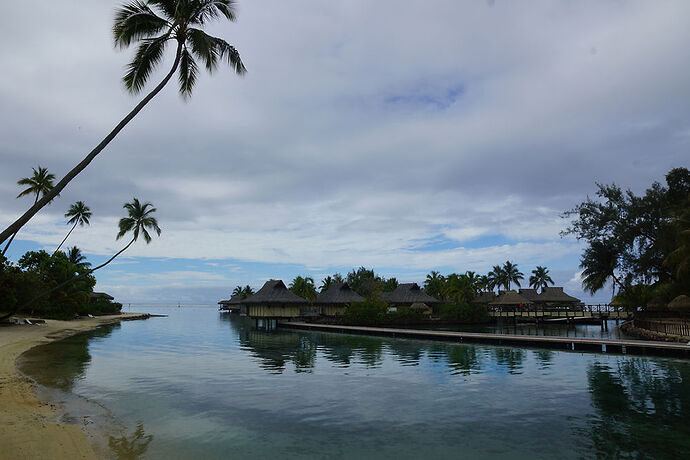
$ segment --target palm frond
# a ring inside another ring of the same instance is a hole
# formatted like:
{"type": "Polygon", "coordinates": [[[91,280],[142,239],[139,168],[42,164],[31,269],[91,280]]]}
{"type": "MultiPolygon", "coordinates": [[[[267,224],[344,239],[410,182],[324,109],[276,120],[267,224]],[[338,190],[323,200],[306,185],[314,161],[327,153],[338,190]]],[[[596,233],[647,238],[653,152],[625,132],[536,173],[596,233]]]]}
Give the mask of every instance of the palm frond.
{"type": "Polygon", "coordinates": [[[247,73],[247,70],[242,61],[239,53],[234,46],[230,45],[226,41],[219,38],[215,38],[215,43],[219,58],[221,59],[225,59],[237,74],[241,76],[247,73]]]}
{"type": "Polygon", "coordinates": [[[211,20],[215,19],[222,15],[231,21],[235,21],[236,19],[234,0],[199,0],[198,1],[189,3],[193,3],[191,13],[191,22],[193,23],[202,25],[211,20]]]}
{"type": "Polygon", "coordinates": [[[145,39],[139,46],[134,59],[127,67],[128,71],[123,78],[126,88],[132,93],[136,94],[144,87],[151,73],[156,66],[161,61],[166,44],[170,37],[168,33],[152,39],[145,39]]]}
{"type": "Polygon", "coordinates": [[[209,36],[209,35],[199,29],[193,28],[189,28],[187,31],[187,39],[190,43],[192,52],[203,61],[207,70],[212,73],[217,68],[218,56],[219,51],[216,42],[217,38],[209,36]]]}
{"type": "Polygon", "coordinates": [[[118,224],[119,230],[118,235],[117,233],[116,239],[122,238],[125,234],[133,229],[136,225],[136,221],[129,217],[125,218],[121,218],[118,224]]]}
{"type": "Polygon", "coordinates": [[[178,8],[179,2],[176,0],[149,0],[148,3],[156,6],[170,19],[174,21],[178,16],[178,8]]]}
{"type": "Polygon", "coordinates": [[[180,60],[179,71],[180,92],[185,99],[191,97],[192,90],[196,81],[198,73],[198,66],[189,51],[185,48],[182,52],[180,60]]]}
{"type": "Polygon", "coordinates": [[[167,20],[156,15],[154,11],[149,8],[147,4],[138,0],[131,2],[116,10],[113,30],[115,45],[121,48],[127,48],[132,42],[158,34],[163,30],[171,25],[167,20]]]}

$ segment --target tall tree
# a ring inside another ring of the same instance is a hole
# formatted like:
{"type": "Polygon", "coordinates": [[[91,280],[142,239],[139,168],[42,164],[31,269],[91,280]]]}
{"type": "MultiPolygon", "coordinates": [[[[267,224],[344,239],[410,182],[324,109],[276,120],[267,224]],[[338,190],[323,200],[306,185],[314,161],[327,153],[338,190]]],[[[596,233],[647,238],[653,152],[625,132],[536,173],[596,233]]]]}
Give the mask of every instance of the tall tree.
{"type": "Polygon", "coordinates": [[[487,275],[487,286],[491,291],[506,284],[506,275],[504,269],[499,265],[494,265],[491,271],[487,275]]]}
{"type": "Polygon", "coordinates": [[[151,231],[160,236],[161,230],[156,219],[152,215],[156,210],[150,202],[142,203],[135,197],[131,203],[126,203],[122,206],[127,210],[128,216],[120,219],[118,225],[119,231],[116,237],[118,240],[130,232],[132,233],[132,238],[129,243],[105,262],[91,269],[86,270],[79,274],[36,296],[23,305],[15,307],[13,311],[1,317],[0,320],[8,317],[25,308],[34,302],[69,284],[102,268],[109,264],[126,250],[142,235],[147,245],[152,241],[151,231]]]}
{"type": "Polygon", "coordinates": [[[424,284],[425,292],[431,296],[436,298],[440,300],[444,300],[444,295],[446,278],[437,271],[431,271],[426,277],[424,284]]]}
{"type": "Polygon", "coordinates": [[[60,193],[66,185],[90,164],[94,159],[116,136],[163,88],[178,70],[179,91],[185,99],[190,97],[199,73],[198,59],[211,74],[216,69],[219,62],[225,60],[238,75],[247,73],[237,50],[222,39],[208,35],[201,28],[209,22],[222,16],[231,21],[236,19],[234,0],[134,0],[116,10],[113,30],[115,45],[121,48],[126,48],[135,43],[139,43],[134,59],[128,65],[123,79],[126,89],[133,94],[138,94],[144,87],[153,71],[162,61],[166,45],[174,42],[175,54],[172,67],[159,84],[139,102],[89,154],[60,180],[51,191],[47,193],[19,218],[0,233],[0,244],[20,230],[36,213],[60,193]]]}
{"type": "MultiPolygon", "coordinates": [[[[39,165],[38,169],[32,168],[33,172],[33,176],[22,178],[16,183],[21,186],[26,186],[27,188],[17,195],[17,198],[33,194],[35,195],[34,202],[34,207],[42,194],[45,195],[51,191],[54,187],[55,175],[39,165]]],[[[19,229],[16,229],[12,234],[10,239],[3,250],[1,255],[4,256],[16,235],[19,229]]],[[[1,244],[4,240],[0,240],[1,244]]]]}
{"type": "Polygon", "coordinates": [[[554,285],[554,282],[550,276],[548,268],[541,266],[537,266],[536,269],[532,270],[532,274],[529,279],[529,286],[538,289],[546,287],[550,284],[554,285]]]}
{"type": "Polygon", "coordinates": [[[82,269],[87,269],[92,265],[86,259],[86,258],[81,251],[77,246],[74,246],[68,250],[67,255],[69,262],[82,269]]]}
{"type": "Polygon", "coordinates": [[[515,283],[520,288],[520,280],[524,279],[523,273],[519,271],[517,265],[509,261],[506,261],[503,266],[504,277],[504,285],[506,288],[506,290],[510,290],[511,283],[515,283]]]}
{"type": "Polygon", "coordinates": [[[92,214],[89,207],[85,205],[83,201],[78,201],[71,205],[64,217],[69,217],[68,223],[73,225],[65,237],[56,249],[55,252],[57,252],[70,235],[77,225],[83,226],[86,225],[90,225],[89,219],[91,218],[92,214]]]}
{"type": "Polygon", "coordinates": [[[308,276],[303,277],[298,275],[289,285],[289,289],[295,294],[308,300],[312,301],[316,299],[316,290],[313,278],[308,276]]]}
{"type": "Polygon", "coordinates": [[[616,248],[613,245],[598,241],[593,241],[585,251],[582,256],[580,266],[583,270],[582,275],[582,286],[589,292],[593,294],[604,287],[609,280],[611,280],[613,289],[612,298],[615,294],[616,285],[622,288],[623,284],[616,275],[615,273],[619,265],[619,255],[616,248]]]}

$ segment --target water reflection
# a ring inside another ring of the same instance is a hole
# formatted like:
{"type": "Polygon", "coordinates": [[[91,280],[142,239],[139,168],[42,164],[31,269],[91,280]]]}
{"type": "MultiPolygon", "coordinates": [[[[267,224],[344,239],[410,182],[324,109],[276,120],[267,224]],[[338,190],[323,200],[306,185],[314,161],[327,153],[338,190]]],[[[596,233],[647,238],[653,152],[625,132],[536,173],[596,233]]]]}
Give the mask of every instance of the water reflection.
{"type": "Polygon", "coordinates": [[[587,370],[587,379],[592,399],[592,405],[597,411],[589,418],[586,434],[598,456],[608,457],[630,456],[640,458],[688,458],[690,454],[690,426],[687,422],[687,415],[690,408],[690,375],[687,365],[678,366],[672,361],[651,361],[641,358],[620,359],[614,366],[598,361],[590,364],[587,370]]]}
{"type": "Polygon", "coordinates": [[[100,327],[94,330],[78,334],[55,344],[47,344],[36,347],[23,354],[19,361],[19,366],[23,372],[32,376],[38,384],[59,389],[65,391],[71,391],[76,381],[82,378],[91,360],[91,356],[89,352],[89,345],[92,341],[108,337],[116,330],[120,328],[119,323],[100,327]],[[47,366],[44,360],[48,349],[52,361],[47,366]]]}
{"type": "Polygon", "coordinates": [[[139,421],[134,432],[129,435],[124,435],[119,437],[111,436],[109,438],[109,446],[111,450],[119,460],[140,459],[146,452],[150,444],[154,437],[150,434],[146,434],[142,422],[139,421]]]}

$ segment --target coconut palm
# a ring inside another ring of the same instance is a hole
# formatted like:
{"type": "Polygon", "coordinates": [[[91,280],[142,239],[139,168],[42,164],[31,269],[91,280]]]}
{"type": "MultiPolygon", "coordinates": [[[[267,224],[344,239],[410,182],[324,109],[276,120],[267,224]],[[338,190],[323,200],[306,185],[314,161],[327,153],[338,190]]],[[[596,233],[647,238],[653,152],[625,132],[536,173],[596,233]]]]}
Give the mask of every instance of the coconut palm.
{"type": "Polygon", "coordinates": [[[582,277],[582,284],[584,289],[592,294],[604,287],[609,280],[612,280],[612,299],[615,295],[615,290],[617,283],[622,289],[623,285],[616,276],[615,272],[619,265],[619,252],[610,244],[599,241],[593,241],[590,245],[584,252],[581,259],[580,267],[583,268],[582,277]]]}
{"type": "Polygon", "coordinates": [[[316,296],[316,289],[314,285],[314,281],[312,277],[307,276],[303,277],[298,275],[289,285],[289,289],[295,294],[311,301],[315,300],[316,296]]]}
{"type": "Polygon", "coordinates": [[[166,85],[178,69],[179,91],[185,99],[190,98],[199,74],[199,61],[211,74],[221,61],[226,61],[238,75],[247,73],[237,50],[222,39],[208,35],[201,28],[212,20],[222,17],[233,22],[236,18],[234,0],[134,0],[116,10],[113,31],[115,45],[123,49],[139,42],[134,58],[128,65],[123,80],[126,88],[130,93],[137,94],[143,89],[155,69],[162,61],[166,46],[172,42],[176,48],[172,67],[156,87],[142,99],[90,153],[58,182],[53,189],[0,234],[0,244],[26,224],[36,213],[63,190],[65,186],[91,163],[94,159],[116,136],[166,85]]]}
{"type": "Polygon", "coordinates": [[[245,299],[254,294],[254,290],[248,285],[246,285],[241,291],[241,299],[245,299]]]}
{"type": "Polygon", "coordinates": [[[440,300],[444,300],[445,290],[446,278],[437,271],[431,271],[426,277],[424,284],[424,289],[427,294],[440,300]]]}
{"type": "Polygon", "coordinates": [[[243,290],[242,286],[239,285],[235,287],[235,288],[232,292],[232,297],[237,296],[241,296],[243,290]]]}
{"type": "MultiPolygon", "coordinates": [[[[128,244],[106,261],[96,267],[84,271],[78,275],[54,287],[47,291],[41,293],[23,305],[16,307],[9,315],[15,314],[16,312],[25,308],[37,300],[50,294],[56,290],[80,278],[90,274],[106,266],[126,250],[136,241],[142,236],[148,245],[152,240],[150,231],[160,235],[161,231],[156,219],[152,215],[156,210],[150,202],[141,203],[136,197],[131,203],[126,203],[122,206],[128,211],[128,216],[119,220],[119,231],[116,237],[118,240],[130,232],[132,233],[132,238],[128,244]]],[[[0,320],[9,316],[5,315],[0,320]]]]}
{"type": "Polygon", "coordinates": [[[549,275],[549,270],[545,267],[541,266],[537,266],[536,269],[532,270],[532,275],[529,279],[529,286],[535,289],[544,288],[551,284],[551,285],[555,284],[551,277],[549,275]]]}
{"type": "Polygon", "coordinates": [[[80,249],[76,246],[74,246],[68,250],[67,255],[69,261],[73,264],[82,269],[88,269],[92,264],[86,261],[86,257],[82,254],[80,249]]]}
{"type": "MultiPolygon", "coordinates": [[[[38,201],[41,195],[45,195],[51,191],[54,187],[55,175],[39,165],[38,169],[32,168],[33,172],[33,176],[20,179],[16,184],[23,186],[27,186],[27,188],[17,195],[17,198],[33,194],[35,195],[34,206],[38,201]]],[[[16,235],[19,229],[16,229],[12,234],[10,239],[3,250],[1,255],[4,256],[16,235]]]]}
{"type": "Polygon", "coordinates": [[[505,275],[504,281],[504,285],[506,288],[506,290],[510,290],[511,283],[515,283],[520,288],[520,280],[525,278],[524,277],[523,273],[519,271],[517,265],[509,261],[506,261],[503,266],[503,271],[505,275]]]}
{"type": "Polygon", "coordinates": [[[505,284],[505,280],[506,276],[503,268],[499,265],[495,265],[492,269],[487,275],[487,288],[492,291],[496,288],[501,286],[505,284]]]}
{"type": "Polygon", "coordinates": [[[78,201],[71,205],[67,213],[65,213],[64,217],[69,217],[68,223],[73,224],[73,226],[56,249],[55,252],[57,252],[76,227],[78,225],[82,226],[86,225],[90,225],[89,219],[91,218],[92,214],[89,207],[85,205],[83,201],[78,201]]]}
{"type": "Polygon", "coordinates": [[[333,279],[330,275],[322,279],[322,282],[320,288],[320,292],[325,292],[330,286],[334,284],[334,280],[333,279]]]}

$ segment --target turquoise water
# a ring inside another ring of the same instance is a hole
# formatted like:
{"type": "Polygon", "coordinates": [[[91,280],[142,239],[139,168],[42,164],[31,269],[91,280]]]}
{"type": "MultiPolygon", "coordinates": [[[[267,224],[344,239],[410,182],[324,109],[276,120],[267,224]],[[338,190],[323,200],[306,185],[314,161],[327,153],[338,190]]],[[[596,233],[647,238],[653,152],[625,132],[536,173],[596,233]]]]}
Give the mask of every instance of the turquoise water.
{"type": "MultiPolygon", "coordinates": [[[[293,331],[262,332],[253,329],[250,322],[207,308],[149,309],[170,316],[106,327],[32,350],[22,358],[21,369],[57,394],[74,394],[108,412],[108,419],[127,428],[121,433],[108,435],[110,447],[122,458],[180,459],[195,458],[358,458],[678,458],[690,456],[690,361],[617,355],[590,354],[293,331]]],[[[84,404],[66,404],[67,420],[101,420],[84,404]]]]}

